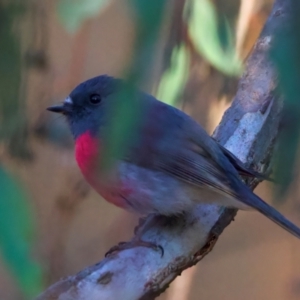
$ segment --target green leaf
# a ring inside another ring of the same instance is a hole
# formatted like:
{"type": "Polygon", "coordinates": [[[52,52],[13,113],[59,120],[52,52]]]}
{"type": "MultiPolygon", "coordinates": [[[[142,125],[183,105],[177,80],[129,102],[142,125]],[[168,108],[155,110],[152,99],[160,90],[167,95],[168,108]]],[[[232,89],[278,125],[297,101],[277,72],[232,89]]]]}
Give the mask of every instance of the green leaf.
{"type": "Polygon", "coordinates": [[[76,32],[85,20],[96,16],[99,12],[108,2],[108,0],[59,0],[57,10],[58,8],[58,14],[63,24],[67,30],[71,33],[76,32]]]}
{"type": "Polygon", "coordinates": [[[38,263],[33,260],[31,251],[34,238],[34,230],[33,217],[24,192],[16,182],[13,177],[6,172],[1,166],[0,168],[0,188],[1,192],[0,203],[0,251],[5,261],[17,280],[25,295],[30,298],[42,290],[42,272],[38,263]]]}
{"type": "Polygon", "coordinates": [[[189,18],[189,33],[199,53],[217,69],[227,75],[234,76],[239,76],[242,72],[242,63],[238,57],[235,48],[233,34],[228,22],[224,21],[226,34],[226,41],[227,45],[224,46],[219,35],[217,14],[214,6],[210,0],[191,0],[190,7],[191,14],[189,18]]]}
{"type": "Polygon", "coordinates": [[[123,101],[117,101],[118,105],[116,105],[112,108],[111,117],[108,125],[105,129],[104,136],[106,140],[103,144],[105,144],[104,152],[101,163],[107,168],[110,167],[113,160],[117,159],[125,155],[130,145],[135,142],[140,122],[144,112],[147,108],[142,105],[137,96],[135,86],[143,82],[152,66],[156,43],[165,9],[166,4],[166,0],[154,0],[148,1],[134,0],[130,0],[135,15],[136,29],[136,37],[131,62],[125,73],[125,83],[124,88],[114,97],[119,97],[123,101]]]}
{"type": "Polygon", "coordinates": [[[172,52],[171,62],[169,68],[165,70],[161,78],[158,89],[157,94],[157,98],[171,105],[176,105],[187,80],[188,71],[189,67],[189,54],[184,44],[182,44],[174,48],[172,52]]]}
{"type": "Polygon", "coordinates": [[[300,131],[300,126],[299,122],[300,116],[300,103],[299,99],[300,91],[300,40],[299,31],[300,21],[298,13],[300,10],[300,2],[297,0],[291,0],[291,14],[285,25],[277,30],[270,52],[270,57],[273,61],[277,69],[279,77],[279,88],[285,99],[278,142],[278,147],[275,155],[275,159],[274,177],[281,183],[276,186],[274,193],[277,201],[282,200],[290,185],[294,178],[294,174],[297,167],[297,157],[299,153],[300,131]]]}

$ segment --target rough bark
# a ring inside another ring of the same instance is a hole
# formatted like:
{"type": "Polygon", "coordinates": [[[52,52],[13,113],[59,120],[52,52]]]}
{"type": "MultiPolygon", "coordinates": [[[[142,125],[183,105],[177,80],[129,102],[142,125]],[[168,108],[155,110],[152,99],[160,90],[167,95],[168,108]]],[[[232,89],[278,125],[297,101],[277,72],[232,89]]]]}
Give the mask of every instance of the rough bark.
{"type": "MultiPolygon", "coordinates": [[[[198,205],[193,213],[181,219],[172,220],[161,217],[148,217],[147,222],[152,218],[156,218],[150,227],[145,230],[142,236],[143,240],[153,242],[160,245],[164,248],[164,256],[161,257],[160,253],[147,248],[140,247],[127,250],[111,255],[95,265],[88,267],[77,274],[60,280],[39,296],[36,300],[43,300],[58,299],[62,300],[95,299],[121,299],[125,300],[142,299],[153,299],[167,289],[170,283],[185,269],[195,264],[211,251],[223,230],[232,220],[237,211],[232,209],[227,209],[212,205],[198,205]]],[[[232,105],[226,112],[214,135],[217,140],[245,163],[259,170],[265,169],[270,159],[274,143],[278,132],[282,103],[282,99],[274,94],[276,83],[276,74],[267,54],[277,29],[281,27],[288,22],[290,7],[290,1],[277,0],[261,35],[254,47],[252,53],[247,61],[245,72],[240,81],[237,93],[232,105]]],[[[253,189],[258,182],[253,181],[248,183],[253,189]]],[[[138,229],[143,228],[143,223],[138,229]]]]}

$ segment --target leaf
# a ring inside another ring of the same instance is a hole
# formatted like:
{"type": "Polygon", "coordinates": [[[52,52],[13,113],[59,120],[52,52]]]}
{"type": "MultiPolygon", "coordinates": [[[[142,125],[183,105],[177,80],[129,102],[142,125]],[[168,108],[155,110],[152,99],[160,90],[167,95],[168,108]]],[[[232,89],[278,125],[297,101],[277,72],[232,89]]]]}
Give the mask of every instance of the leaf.
{"type": "Polygon", "coordinates": [[[34,261],[31,255],[32,246],[34,239],[34,230],[33,217],[24,192],[11,176],[0,166],[0,188],[1,192],[0,203],[0,251],[5,261],[17,280],[25,295],[30,298],[42,290],[42,272],[40,267],[37,262],[34,261]]]}
{"type": "Polygon", "coordinates": [[[143,82],[152,66],[156,43],[167,0],[154,0],[148,1],[130,0],[135,15],[136,29],[136,37],[131,62],[125,73],[125,84],[123,89],[114,97],[120,97],[123,101],[117,101],[118,105],[115,105],[112,109],[110,121],[104,132],[105,146],[101,162],[106,169],[111,166],[112,161],[125,155],[130,145],[135,142],[140,122],[146,108],[141,103],[137,97],[135,87],[143,82]]]}
{"type": "Polygon", "coordinates": [[[239,76],[242,72],[242,63],[238,57],[235,48],[233,34],[228,22],[224,21],[225,27],[227,45],[224,46],[219,35],[217,14],[215,8],[210,0],[191,0],[191,9],[190,7],[191,14],[189,18],[189,33],[199,53],[217,69],[225,74],[232,76],[239,76]]]}
{"type": "Polygon", "coordinates": [[[278,180],[280,184],[276,186],[274,193],[277,201],[281,200],[287,191],[290,185],[293,180],[295,171],[297,166],[297,160],[300,138],[300,126],[299,122],[300,114],[300,103],[299,99],[300,91],[300,38],[298,30],[300,24],[300,20],[298,14],[300,10],[300,2],[297,0],[291,0],[291,15],[283,28],[279,28],[274,38],[270,52],[270,57],[274,62],[278,72],[279,78],[279,88],[285,99],[278,142],[278,147],[275,156],[275,164],[274,177],[278,180]]]}
{"type": "Polygon", "coordinates": [[[58,14],[63,24],[67,30],[71,33],[76,32],[85,20],[96,16],[99,12],[108,2],[108,0],[59,0],[57,10],[58,10],[58,14]]]}
{"type": "Polygon", "coordinates": [[[189,54],[184,44],[182,44],[174,48],[172,52],[171,62],[169,68],[165,70],[161,78],[158,89],[157,94],[157,98],[171,105],[176,105],[176,104],[185,85],[187,79],[189,64],[189,54]]]}

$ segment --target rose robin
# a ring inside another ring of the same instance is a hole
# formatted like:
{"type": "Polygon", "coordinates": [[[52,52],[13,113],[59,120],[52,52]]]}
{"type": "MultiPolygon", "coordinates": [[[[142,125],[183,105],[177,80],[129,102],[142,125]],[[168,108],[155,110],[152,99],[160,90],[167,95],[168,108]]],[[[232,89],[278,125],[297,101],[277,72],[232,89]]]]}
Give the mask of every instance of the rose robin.
{"type": "Polygon", "coordinates": [[[138,122],[139,126],[132,141],[124,155],[115,159],[111,172],[107,173],[101,165],[101,156],[104,152],[105,146],[103,136],[109,123],[111,109],[113,105],[118,105],[118,101],[127,101],[122,97],[118,97],[118,93],[122,88],[124,84],[122,80],[102,75],[83,82],[76,87],[61,105],[49,107],[49,111],[60,113],[66,116],[75,140],[75,153],[77,162],[85,178],[96,191],[106,200],[122,208],[143,215],[153,213],[170,216],[182,213],[193,209],[196,204],[203,203],[213,203],[228,207],[243,209],[254,208],[295,236],[300,237],[300,229],[286,218],[274,208],[269,205],[251,191],[241,180],[240,175],[255,177],[264,177],[259,174],[246,168],[238,159],[209,136],[203,128],[190,117],[183,112],[158,100],[154,97],[140,91],[136,91],[138,99],[143,105],[142,116],[138,122]]]}

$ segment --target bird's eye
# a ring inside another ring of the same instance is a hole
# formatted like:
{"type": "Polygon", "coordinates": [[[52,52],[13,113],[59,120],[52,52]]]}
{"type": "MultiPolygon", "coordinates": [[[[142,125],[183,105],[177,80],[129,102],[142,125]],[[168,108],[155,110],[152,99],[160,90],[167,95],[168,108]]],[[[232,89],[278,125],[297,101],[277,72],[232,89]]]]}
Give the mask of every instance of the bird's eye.
{"type": "Polygon", "coordinates": [[[96,94],[92,94],[90,97],[90,103],[95,104],[93,105],[98,104],[101,102],[101,98],[100,95],[96,94]]]}

